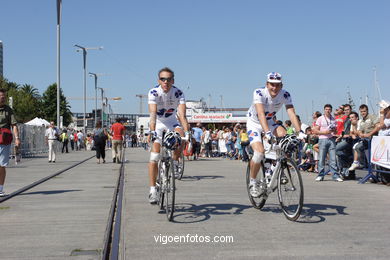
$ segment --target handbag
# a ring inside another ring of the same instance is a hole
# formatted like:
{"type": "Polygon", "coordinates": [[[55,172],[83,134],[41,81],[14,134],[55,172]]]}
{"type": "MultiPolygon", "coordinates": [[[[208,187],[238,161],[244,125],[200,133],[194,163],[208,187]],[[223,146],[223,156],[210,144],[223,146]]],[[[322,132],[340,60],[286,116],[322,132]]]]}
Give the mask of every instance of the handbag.
{"type": "Polygon", "coordinates": [[[0,128],[0,145],[10,145],[12,143],[13,137],[11,130],[7,128],[0,128]]]}

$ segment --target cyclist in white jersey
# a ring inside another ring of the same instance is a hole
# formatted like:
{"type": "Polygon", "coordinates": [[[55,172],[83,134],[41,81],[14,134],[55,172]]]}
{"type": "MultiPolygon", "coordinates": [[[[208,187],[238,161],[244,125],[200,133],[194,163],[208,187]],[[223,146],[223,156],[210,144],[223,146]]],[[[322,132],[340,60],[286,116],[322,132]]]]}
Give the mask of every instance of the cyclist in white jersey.
{"type": "Polygon", "coordinates": [[[250,169],[251,180],[249,186],[251,196],[256,197],[261,196],[260,185],[256,180],[256,178],[261,166],[261,162],[264,158],[264,147],[262,141],[262,133],[265,139],[270,140],[273,136],[282,137],[286,135],[286,130],[281,126],[275,123],[273,118],[280,109],[285,105],[289,117],[295,129],[299,134],[298,138],[302,139],[305,135],[301,130],[289,92],[283,89],[282,76],[278,73],[272,72],[267,75],[267,80],[266,87],[256,89],[253,93],[253,102],[248,111],[247,118],[247,127],[250,144],[254,152],[251,162],[250,169]]]}
{"type": "MultiPolygon", "coordinates": [[[[151,204],[155,204],[158,200],[156,188],[155,188],[158,171],[158,166],[157,164],[160,158],[160,147],[162,143],[162,135],[164,131],[176,131],[182,136],[189,136],[189,128],[186,116],[186,111],[185,98],[183,92],[174,86],[174,72],[166,67],[159,71],[158,76],[158,81],[159,85],[150,90],[148,94],[148,102],[150,117],[150,121],[149,125],[150,129],[149,141],[149,144],[152,138],[156,141],[152,145],[149,166],[149,182],[150,186],[149,201],[151,204]]],[[[183,144],[175,152],[173,156],[174,164],[178,165],[178,159],[183,148],[183,144]]]]}

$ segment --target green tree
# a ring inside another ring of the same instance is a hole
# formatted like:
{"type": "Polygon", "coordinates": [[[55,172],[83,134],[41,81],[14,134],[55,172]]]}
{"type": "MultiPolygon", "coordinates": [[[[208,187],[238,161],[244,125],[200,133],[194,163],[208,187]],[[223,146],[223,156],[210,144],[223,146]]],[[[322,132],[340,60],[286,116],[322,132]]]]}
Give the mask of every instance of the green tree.
{"type": "Polygon", "coordinates": [[[39,94],[38,90],[31,85],[27,84],[24,84],[24,86],[23,84],[21,88],[20,86],[20,91],[21,91],[25,94],[32,97],[39,99],[40,98],[40,94],[39,94]]]}
{"type": "Polygon", "coordinates": [[[40,115],[40,96],[37,89],[30,85],[26,84],[20,87],[20,85],[14,82],[11,82],[4,78],[0,78],[0,87],[6,89],[8,97],[12,97],[13,101],[12,105],[15,112],[15,115],[18,121],[23,123],[29,121],[35,117],[40,115]]]}
{"type": "MultiPolygon", "coordinates": [[[[56,122],[57,114],[57,86],[55,82],[54,84],[50,85],[47,89],[43,94],[42,101],[42,110],[44,118],[49,121],[53,121],[56,122]]],[[[63,125],[65,126],[69,125],[72,121],[72,114],[70,110],[70,106],[66,99],[66,98],[63,94],[62,90],[60,90],[60,113],[63,117],[63,125]]]]}

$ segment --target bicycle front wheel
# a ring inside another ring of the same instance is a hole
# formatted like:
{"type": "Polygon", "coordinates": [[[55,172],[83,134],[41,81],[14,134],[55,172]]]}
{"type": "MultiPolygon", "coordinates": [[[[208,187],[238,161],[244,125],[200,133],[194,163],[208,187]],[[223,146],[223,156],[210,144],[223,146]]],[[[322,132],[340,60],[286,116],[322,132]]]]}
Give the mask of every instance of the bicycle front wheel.
{"type": "MultiPolygon", "coordinates": [[[[264,205],[266,201],[266,193],[264,192],[258,197],[253,197],[250,192],[249,186],[250,182],[250,161],[249,160],[246,172],[246,185],[247,191],[249,198],[250,201],[254,208],[255,207],[257,209],[261,209],[264,205]]],[[[262,172],[258,172],[256,180],[260,183],[261,179],[262,172]]],[[[262,168],[264,168],[263,166],[262,168]]]]}
{"type": "Polygon", "coordinates": [[[175,208],[175,181],[174,168],[173,161],[171,158],[165,170],[166,181],[165,194],[164,193],[165,199],[165,204],[166,214],[169,221],[172,221],[175,208]]]}
{"type": "Polygon", "coordinates": [[[302,178],[298,168],[294,162],[290,159],[287,159],[282,165],[280,169],[280,173],[278,177],[278,196],[281,208],[283,212],[287,219],[294,221],[298,219],[301,213],[303,205],[304,195],[302,178]]]}
{"type": "Polygon", "coordinates": [[[183,152],[179,158],[178,163],[179,161],[178,166],[178,172],[177,179],[180,180],[182,179],[184,172],[184,168],[185,164],[184,159],[184,155],[183,152]]]}
{"type": "Polygon", "coordinates": [[[164,185],[163,177],[165,173],[165,169],[163,165],[164,163],[160,160],[158,163],[158,174],[156,184],[156,186],[159,198],[158,204],[161,211],[164,207],[164,185]]]}

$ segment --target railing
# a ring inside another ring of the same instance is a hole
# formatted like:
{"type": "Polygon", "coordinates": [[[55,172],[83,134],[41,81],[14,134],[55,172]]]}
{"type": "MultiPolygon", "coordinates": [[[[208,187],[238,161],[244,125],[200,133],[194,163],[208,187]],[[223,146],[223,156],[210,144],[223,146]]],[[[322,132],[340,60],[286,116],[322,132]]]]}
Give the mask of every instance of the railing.
{"type": "MultiPolygon", "coordinates": [[[[22,125],[18,125],[19,133],[21,144],[21,146],[19,150],[22,157],[32,157],[40,155],[48,152],[48,145],[46,144],[45,135],[46,128],[43,126],[33,126],[21,124],[22,125]]],[[[59,141],[55,146],[56,151],[60,151],[61,147],[59,141]]],[[[11,148],[11,154],[15,156],[14,143],[12,143],[11,148]]]]}

